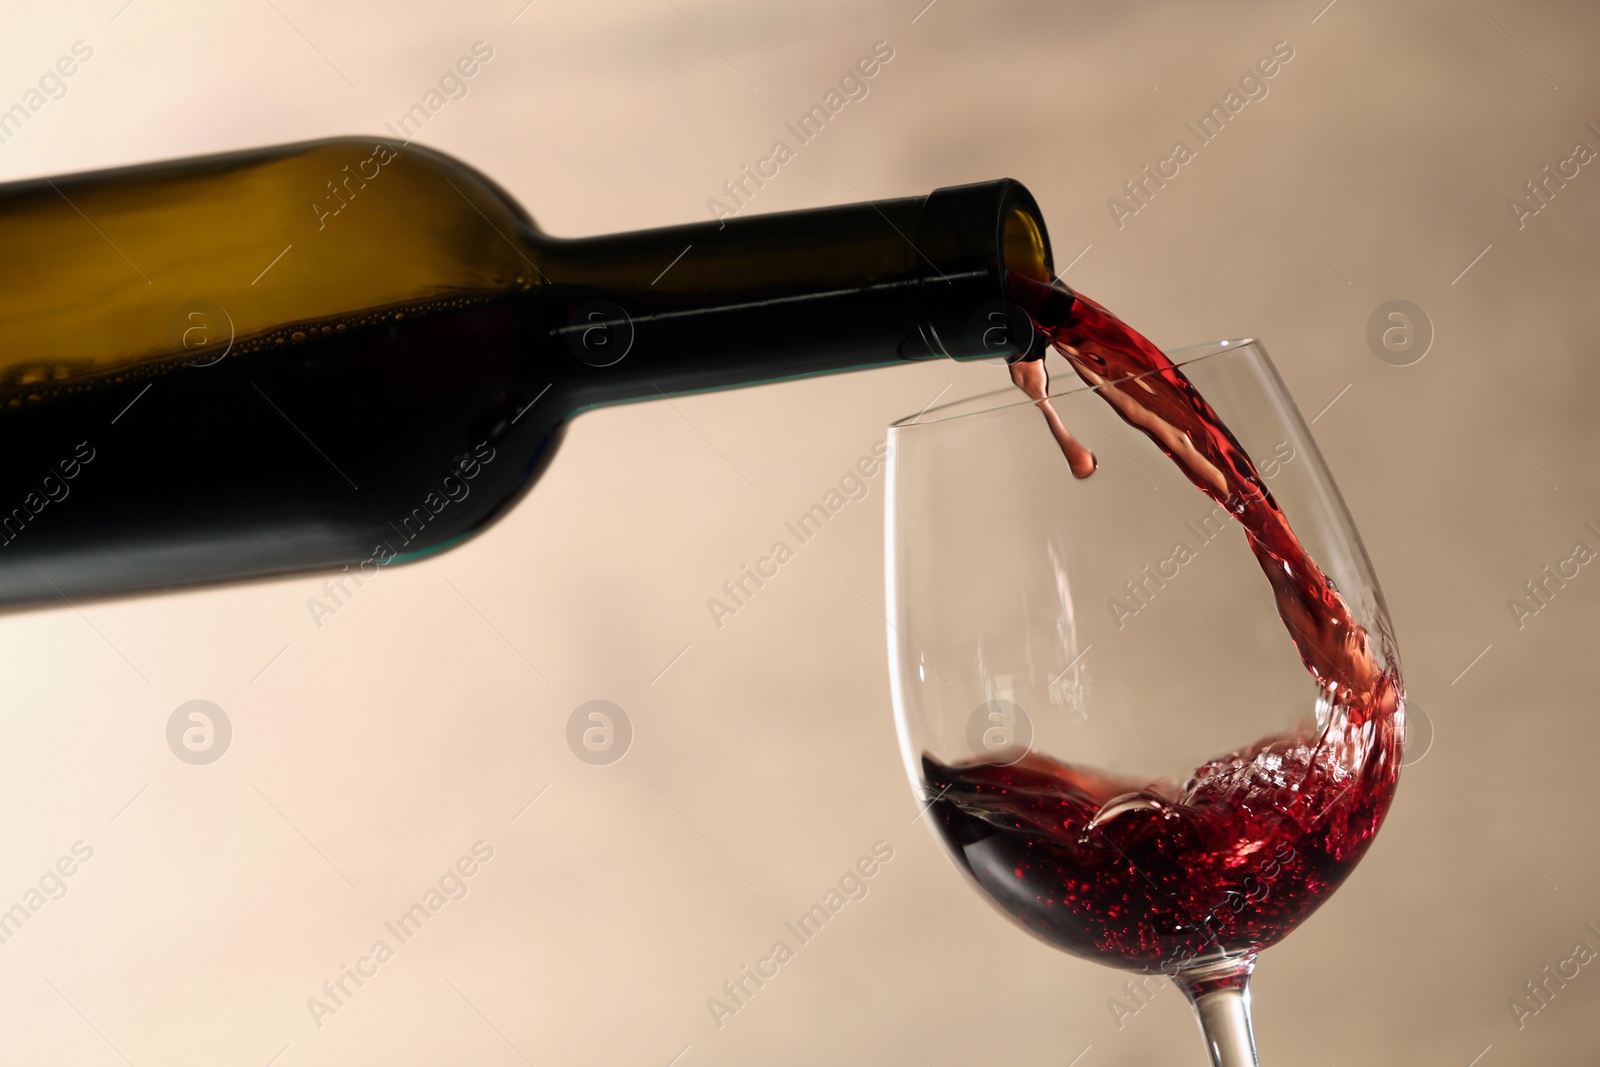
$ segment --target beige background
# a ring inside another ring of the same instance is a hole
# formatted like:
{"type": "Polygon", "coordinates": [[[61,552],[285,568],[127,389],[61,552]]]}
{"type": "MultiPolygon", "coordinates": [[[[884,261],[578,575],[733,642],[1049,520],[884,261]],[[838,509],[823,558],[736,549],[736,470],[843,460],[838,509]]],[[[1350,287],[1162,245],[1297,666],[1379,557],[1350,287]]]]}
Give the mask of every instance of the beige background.
{"type": "MultiPolygon", "coordinates": [[[[1591,1065],[1600,1049],[1600,964],[1589,964],[1520,1032],[1506,1002],[1600,923],[1594,790],[1599,572],[1589,567],[1519,631],[1506,601],[1598,523],[1594,286],[1600,171],[1591,165],[1520,231],[1505,201],[1581,138],[1600,149],[1594,5],[1471,0],[1195,4],[1120,1],[888,3],[667,0],[351,4],[96,2],[12,6],[0,38],[0,103],[9,104],[79,38],[95,56],[0,152],[7,179],[381,128],[481,38],[496,57],[421,137],[495,176],[556,235],[588,234],[706,218],[705,202],[880,39],[896,52],[871,89],[762,191],[752,210],[804,208],[1011,174],[1039,196],[1067,277],[1168,345],[1246,334],[1263,336],[1308,418],[1338,397],[1315,428],[1387,589],[1414,697],[1436,724],[1435,748],[1408,772],[1386,831],[1347,887],[1258,971],[1257,1034],[1269,1064],[1591,1065]],[[1259,100],[1120,231],[1104,203],[1281,38],[1297,53],[1259,100]],[[1367,349],[1367,316],[1393,297],[1422,304],[1438,334],[1422,363],[1395,369],[1367,349]]],[[[881,619],[844,581],[882,602],[882,479],[719,632],[704,602],[883,436],[884,425],[951,385],[953,396],[993,387],[990,367],[920,366],[585,415],[547,477],[514,513],[466,549],[384,575],[317,629],[305,608],[317,577],[1,618],[0,907],[81,839],[95,854],[0,952],[0,1059],[69,1064],[630,1063],[1068,1064],[1201,1063],[1203,1054],[1185,1005],[1168,987],[1119,1031],[1107,1006],[1123,976],[1055,953],[1012,929],[962,884],[920,823],[896,756],[881,619]],[[896,850],[870,888],[719,1031],[704,1003],[878,839],[896,850]],[[318,1030],[305,1003],[480,838],[496,851],[454,902],[318,1030]],[[225,707],[236,734],[222,761],[199,769],[175,760],[163,737],[172,709],[198,697],[225,707]],[[594,697],[626,708],[637,737],[621,763],[591,768],[565,746],[567,715],[594,697]]]]}

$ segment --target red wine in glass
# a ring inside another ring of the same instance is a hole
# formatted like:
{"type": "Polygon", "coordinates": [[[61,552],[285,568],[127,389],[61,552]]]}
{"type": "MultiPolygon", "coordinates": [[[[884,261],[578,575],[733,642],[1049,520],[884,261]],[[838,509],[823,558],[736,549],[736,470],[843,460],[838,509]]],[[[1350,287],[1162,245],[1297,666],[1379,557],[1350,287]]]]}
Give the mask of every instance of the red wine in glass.
{"type": "MultiPolygon", "coordinates": [[[[1044,338],[1121,418],[1155,443],[1197,487],[1234,516],[1273,590],[1278,614],[1320,694],[1317,722],[1210,760],[1180,784],[1115,777],[1029,752],[1006,753],[978,762],[946,764],[924,754],[922,771],[935,825],[957,859],[992,899],[1026,929],[1067,951],[1131,969],[1174,973],[1211,958],[1245,959],[1287,935],[1340,885],[1369,847],[1395,794],[1403,732],[1403,696],[1396,673],[1378,666],[1367,635],[1331,582],[1306,552],[1244,449],[1185,375],[1157,348],[1096,303],[1066,289],[1013,274],[1013,290],[1044,338]]],[[[1038,401],[1076,477],[1090,477],[1096,462],[1050,407],[1041,347],[1011,367],[1014,381],[1038,401]]]]}

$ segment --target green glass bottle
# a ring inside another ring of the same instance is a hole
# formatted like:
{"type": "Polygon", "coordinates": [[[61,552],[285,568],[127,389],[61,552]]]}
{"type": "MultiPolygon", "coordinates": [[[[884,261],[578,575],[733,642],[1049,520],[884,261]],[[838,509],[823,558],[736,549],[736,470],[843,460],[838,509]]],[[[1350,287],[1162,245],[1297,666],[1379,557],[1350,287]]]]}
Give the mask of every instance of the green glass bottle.
{"type": "Polygon", "coordinates": [[[550,461],[565,423],[591,407],[928,359],[1011,356],[1030,343],[1027,321],[1009,301],[1008,271],[1047,281],[1053,272],[1046,229],[1031,195],[1011,180],[937,190],[932,195],[574,240],[548,238],[504,191],[475,170],[433,150],[381,140],[339,139],[0,186],[0,451],[0,604],[18,604],[353,565],[373,568],[451,547],[504,513],[550,461]]]}

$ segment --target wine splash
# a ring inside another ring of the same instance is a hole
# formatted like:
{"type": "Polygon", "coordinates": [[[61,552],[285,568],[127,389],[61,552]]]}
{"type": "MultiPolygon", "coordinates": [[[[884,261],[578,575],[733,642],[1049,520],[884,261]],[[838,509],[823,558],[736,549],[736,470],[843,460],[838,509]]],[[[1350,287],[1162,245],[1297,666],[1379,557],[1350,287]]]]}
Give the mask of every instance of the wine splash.
{"type": "MultiPolygon", "coordinates": [[[[1359,861],[1383,822],[1397,782],[1404,721],[1404,697],[1394,671],[1382,668],[1340,594],[1302,546],[1250,458],[1193,384],[1159,349],[1097,304],[1062,287],[1011,274],[1012,291],[1052,346],[1122,419],[1149,437],[1197,487],[1236,518],[1274,593],[1277,610],[1304,665],[1321,691],[1316,727],[1272,736],[1198,767],[1181,787],[1107,775],[1031,753],[951,766],[924,755],[923,771],[938,826],[953,852],[990,896],[1022,925],[1062,949],[1131,968],[1172,972],[1197,959],[1251,954],[1281,939],[1330,895],[1359,861]]],[[[1050,408],[1043,359],[1038,356],[1012,364],[1012,380],[1039,404],[1076,478],[1092,475],[1095,460],[1050,408]]]]}

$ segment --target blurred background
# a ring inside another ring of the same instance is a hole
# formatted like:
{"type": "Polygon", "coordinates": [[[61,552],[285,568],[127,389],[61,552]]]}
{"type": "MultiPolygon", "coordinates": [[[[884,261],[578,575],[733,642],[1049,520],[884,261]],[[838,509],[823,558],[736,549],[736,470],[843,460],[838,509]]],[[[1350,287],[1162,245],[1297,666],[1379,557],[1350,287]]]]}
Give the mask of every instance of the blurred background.
{"type": "MultiPolygon", "coordinates": [[[[471,0],[449,3],[75,1],[13,8],[0,39],[0,105],[17,100],[80,41],[93,54],[0,150],[4,180],[352,133],[381,133],[480,40],[494,57],[418,138],[493,175],[552,233],[570,237],[690,221],[881,41],[894,58],[752,203],[750,212],[810,208],[1011,175],[1039,198],[1064,276],[1167,347],[1245,334],[1264,338],[1340,483],[1389,596],[1412,698],[1430,720],[1382,836],[1352,879],[1307,926],[1265,955],[1255,983],[1257,1040],[1268,1064],[1592,1065],[1599,1047],[1600,857],[1590,791],[1596,756],[1600,569],[1584,565],[1540,605],[1524,587],[1600,541],[1593,299],[1600,215],[1599,11],[1592,4],[1479,0],[1257,2],[708,0],[471,0]],[[1143,206],[1123,192],[1280,41],[1293,58],[1143,206]],[[1373,313],[1395,299],[1420,307],[1429,343],[1398,354],[1368,341],[1373,313]],[[1530,198],[1546,167],[1570,176],[1530,198]]],[[[929,403],[995,388],[993,367],[940,362],[587,414],[575,422],[552,469],[513,514],[461,550],[384,574],[317,624],[322,576],[9,615],[0,620],[0,665],[9,688],[0,723],[0,908],[38,888],[48,901],[0,945],[0,1053],[8,1062],[82,1064],[1021,1064],[1202,1063],[1189,1008],[1167,985],[1133,998],[1121,973],[1058,954],[1013,928],[962,882],[920,821],[896,754],[882,621],[882,476],[734,616],[715,621],[706,603],[884,438],[886,424],[929,403]],[[732,1016],[707,1007],[873,847],[889,852],[868,887],[732,1016]],[[213,701],[232,725],[224,758],[200,767],[174,758],[166,724],[188,700],[213,701]],[[592,699],[620,707],[631,735],[610,764],[578,759],[568,721],[592,699]],[[385,928],[433,889],[453,897],[403,943],[385,928]]]]}

